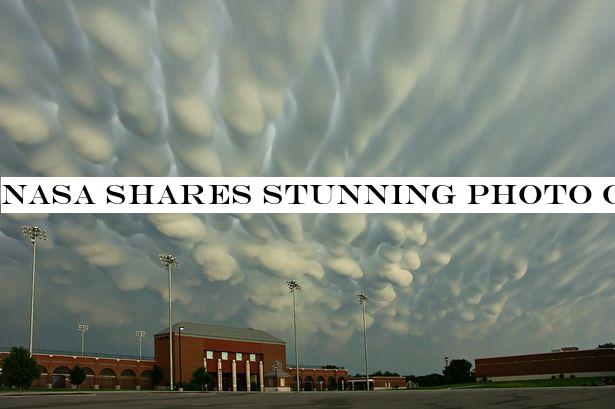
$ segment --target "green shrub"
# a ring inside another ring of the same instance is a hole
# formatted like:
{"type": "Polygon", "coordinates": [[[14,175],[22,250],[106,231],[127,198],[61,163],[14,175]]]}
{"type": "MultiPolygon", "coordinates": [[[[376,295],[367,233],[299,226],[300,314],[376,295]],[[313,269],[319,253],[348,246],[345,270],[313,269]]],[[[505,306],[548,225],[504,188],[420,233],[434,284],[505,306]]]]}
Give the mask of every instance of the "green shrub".
{"type": "Polygon", "coordinates": [[[193,378],[190,383],[194,384],[199,388],[195,390],[200,390],[202,391],[206,389],[210,389],[213,385],[214,380],[212,375],[203,367],[198,367],[193,373],[193,378]]]}
{"type": "Polygon", "coordinates": [[[35,380],[40,376],[41,372],[35,359],[31,357],[29,352],[26,348],[14,346],[11,349],[9,354],[2,359],[2,365],[3,383],[8,386],[23,388],[29,388],[34,380],[35,380]]]}
{"type": "Polygon", "coordinates": [[[161,385],[162,381],[164,378],[164,372],[160,366],[156,365],[153,367],[152,374],[152,382],[154,387],[161,385]]]}
{"type": "Polygon", "coordinates": [[[82,368],[78,365],[77,364],[74,368],[69,371],[70,379],[71,377],[71,382],[72,384],[77,386],[81,385],[86,378],[86,374],[83,368],[82,368]]]}

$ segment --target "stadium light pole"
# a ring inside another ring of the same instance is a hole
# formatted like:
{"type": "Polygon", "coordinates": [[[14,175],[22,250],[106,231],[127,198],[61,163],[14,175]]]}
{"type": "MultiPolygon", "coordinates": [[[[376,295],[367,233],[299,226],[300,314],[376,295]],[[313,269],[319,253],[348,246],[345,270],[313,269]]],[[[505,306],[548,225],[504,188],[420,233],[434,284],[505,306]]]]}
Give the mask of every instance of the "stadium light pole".
{"type": "Polygon", "coordinates": [[[294,336],[296,368],[296,381],[297,393],[300,389],[299,362],[298,353],[297,332],[296,319],[296,313],[295,290],[301,290],[299,283],[295,280],[287,280],[286,282],[290,290],[292,296],[293,312],[294,336]]]}
{"type": "Polygon", "coordinates": [[[181,325],[178,329],[179,337],[179,373],[180,371],[179,378],[179,383],[181,388],[183,388],[182,369],[182,349],[181,338],[182,332],[185,328],[181,325]]]}
{"type": "Polygon", "coordinates": [[[170,390],[174,390],[173,379],[173,360],[172,339],[173,335],[172,330],[172,288],[171,275],[172,267],[178,267],[179,263],[178,259],[174,255],[168,254],[160,254],[159,256],[161,263],[167,267],[168,271],[168,294],[169,298],[168,311],[169,316],[168,320],[169,330],[169,370],[170,386],[170,390]]]}
{"type": "Polygon", "coordinates": [[[87,331],[88,331],[89,327],[87,324],[79,324],[76,326],[77,332],[79,332],[81,335],[81,356],[84,356],[84,336],[87,331]]]}
{"type": "Polygon", "coordinates": [[[361,292],[357,292],[356,296],[357,296],[359,302],[362,306],[363,324],[364,346],[365,369],[366,379],[366,390],[369,391],[369,382],[368,359],[368,350],[366,332],[366,318],[365,320],[366,305],[369,299],[367,295],[361,292]]]}
{"type": "Polygon", "coordinates": [[[138,338],[139,348],[139,359],[142,359],[142,340],[146,333],[146,332],[142,330],[138,330],[135,332],[135,336],[138,338]]]}
{"type": "Polygon", "coordinates": [[[36,226],[23,226],[22,230],[25,237],[29,240],[32,245],[32,268],[31,291],[31,299],[30,322],[29,345],[29,349],[30,357],[32,357],[33,351],[33,339],[34,317],[35,287],[36,265],[36,248],[37,240],[47,240],[47,231],[36,226]]]}

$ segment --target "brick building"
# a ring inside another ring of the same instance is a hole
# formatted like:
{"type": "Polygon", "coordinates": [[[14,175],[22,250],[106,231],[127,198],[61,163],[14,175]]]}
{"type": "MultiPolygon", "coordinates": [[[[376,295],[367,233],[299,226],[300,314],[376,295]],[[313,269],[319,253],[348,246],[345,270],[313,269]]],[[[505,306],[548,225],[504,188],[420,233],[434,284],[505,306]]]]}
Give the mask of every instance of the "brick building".
{"type": "MultiPolygon", "coordinates": [[[[300,375],[299,381],[301,386],[301,390],[309,391],[316,390],[320,391],[329,390],[348,390],[348,370],[344,368],[326,368],[322,366],[304,366],[300,365],[299,369],[300,375]]],[[[296,390],[296,367],[292,366],[288,368],[288,370],[291,376],[290,382],[292,390],[296,390]]]]}
{"type": "MultiPolygon", "coordinates": [[[[260,330],[228,327],[187,322],[179,322],[172,326],[173,340],[173,378],[175,386],[191,382],[193,371],[203,366],[214,378],[214,390],[235,391],[291,390],[296,388],[295,368],[286,367],[286,342],[260,330]]],[[[69,370],[78,365],[85,369],[87,376],[81,387],[101,389],[139,389],[152,387],[152,370],[157,364],[164,373],[163,386],[169,386],[169,334],[167,328],[154,335],[155,358],[138,359],[126,357],[113,357],[98,355],[82,355],[64,352],[35,353],[34,356],[43,373],[33,386],[62,388],[70,387],[69,370]]],[[[302,366],[300,370],[301,390],[331,390],[348,388],[348,371],[344,369],[335,369],[316,366],[302,366]]],[[[0,358],[8,352],[0,352],[0,358]]]]}
{"type": "MultiPolygon", "coordinates": [[[[194,370],[202,366],[214,377],[216,390],[235,391],[263,390],[267,387],[288,387],[289,380],[287,376],[281,376],[281,385],[266,384],[265,374],[273,370],[276,366],[282,371],[286,366],[286,346],[285,342],[265,332],[257,330],[184,322],[179,322],[172,326],[173,342],[174,382],[179,383],[191,381],[194,370]]],[[[156,362],[165,371],[164,386],[169,384],[168,370],[169,366],[169,337],[168,330],[163,330],[154,335],[156,362]]]]}
{"type": "MultiPolygon", "coordinates": [[[[396,389],[403,388],[407,388],[407,382],[405,376],[370,376],[369,379],[370,386],[370,390],[396,389]]],[[[348,381],[350,390],[366,390],[366,381],[364,376],[362,377],[351,377],[348,381]]]]}
{"type": "Polygon", "coordinates": [[[577,377],[615,376],[615,349],[611,348],[584,350],[576,350],[571,347],[553,352],[537,354],[474,359],[477,380],[484,378],[494,381],[540,379],[547,379],[562,374],[566,377],[573,375],[577,377]]]}
{"type": "MultiPolygon", "coordinates": [[[[114,358],[109,357],[72,355],[64,353],[53,353],[37,353],[33,354],[41,370],[41,375],[32,385],[36,387],[62,388],[70,387],[70,381],[69,370],[78,365],[83,368],[87,377],[81,386],[85,388],[104,389],[139,389],[152,387],[152,370],[156,362],[152,359],[114,358]]],[[[5,356],[9,352],[0,352],[0,360],[5,356]]]]}

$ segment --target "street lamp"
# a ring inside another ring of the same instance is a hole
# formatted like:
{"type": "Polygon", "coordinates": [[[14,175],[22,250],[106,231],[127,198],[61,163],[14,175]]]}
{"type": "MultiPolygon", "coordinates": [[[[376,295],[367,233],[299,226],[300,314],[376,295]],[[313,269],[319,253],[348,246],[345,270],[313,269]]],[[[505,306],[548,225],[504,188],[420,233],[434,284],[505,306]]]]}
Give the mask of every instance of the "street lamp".
{"type": "Polygon", "coordinates": [[[182,370],[182,351],[181,338],[182,332],[185,328],[181,325],[178,329],[179,335],[179,369],[180,375],[179,373],[180,381],[180,387],[182,387],[183,389],[182,370]]]}
{"type": "Polygon", "coordinates": [[[84,336],[87,331],[88,331],[89,327],[87,324],[79,324],[76,326],[77,332],[81,333],[81,356],[84,356],[84,336]]]}
{"type": "Polygon", "coordinates": [[[142,340],[146,333],[146,332],[142,330],[138,330],[135,332],[135,336],[138,338],[139,348],[139,359],[142,359],[142,340]]]}
{"type": "Polygon", "coordinates": [[[296,370],[296,381],[297,393],[300,389],[299,362],[298,353],[297,332],[296,319],[296,315],[295,290],[301,290],[299,283],[295,280],[287,280],[286,282],[290,290],[292,296],[293,310],[294,337],[295,350],[296,370]]]}
{"type": "Polygon", "coordinates": [[[449,387],[448,376],[448,364],[449,360],[448,356],[445,356],[444,361],[445,359],[445,364],[444,373],[445,379],[447,382],[447,388],[449,387]]]}
{"type": "Polygon", "coordinates": [[[32,270],[31,293],[31,300],[30,323],[29,346],[30,357],[32,357],[33,349],[33,335],[34,313],[35,286],[36,258],[36,244],[38,239],[47,240],[47,231],[36,226],[24,226],[22,230],[25,237],[28,238],[32,245],[32,270]]]}
{"type": "Polygon", "coordinates": [[[172,339],[173,334],[172,331],[172,294],[171,277],[171,273],[172,267],[178,267],[179,263],[178,259],[174,256],[170,254],[165,255],[161,253],[159,256],[161,263],[167,267],[168,271],[168,289],[169,303],[168,310],[169,316],[168,320],[169,330],[169,368],[170,386],[170,390],[174,390],[173,379],[173,362],[172,339]]]}
{"type": "Polygon", "coordinates": [[[369,381],[368,360],[368,352],[366,332],[366,324],[365,315],[366,305],[369,300],[368,296],[366,294],[361,292],[357,292],[356,296],[357,296],[359,302],[362,306],[363,320],[364,347],[365,366],[366,380],[366,390],[370,391],[369,390],[369,381]]]}

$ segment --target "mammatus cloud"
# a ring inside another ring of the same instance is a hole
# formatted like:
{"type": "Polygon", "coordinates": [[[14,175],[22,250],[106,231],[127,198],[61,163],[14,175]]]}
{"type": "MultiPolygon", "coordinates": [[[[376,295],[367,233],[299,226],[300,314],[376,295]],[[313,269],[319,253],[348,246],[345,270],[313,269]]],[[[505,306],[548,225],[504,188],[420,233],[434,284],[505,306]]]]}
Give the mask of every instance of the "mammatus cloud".
{"type": "MultiPolygon", "coordinates": [[[[0,169],[1,175],[64,176],[610,176],[614,173],[615,49],[614,6],[607,2],[484,2],[260,1],[118,1],[4,1],[0,6],[0,169]]],[[[49,230],[50,240],[40,245],[36,344],[48,348],[78,348],[68,341],[77,320],[90,323],[90,349],[131,353],[135,328],[154,332],[165,326],[166,272],[157,260],[160,252],[173,252],[182,264],[173,274],[175,318],[261,328],[291,340],[290,299],[284,280],[297,279],[303,287],[298,299],[299,329],[305,362],[342,364],[359,369],[361,314],[354,295],[358,289],[370,295],[367,318],[373,366],[410,373],[437,370],[441,357],[542,351],[567,344],[592,346],[611,337],[614,263],[611,258],[614,229],[610,215],[151,215],[3,215],[0,219],[0,308],[8,318],[1,321],[0,344],[21,343],[26,336],[30,251],[20,232],[22,223],[37,223],[49,230]]]]}

